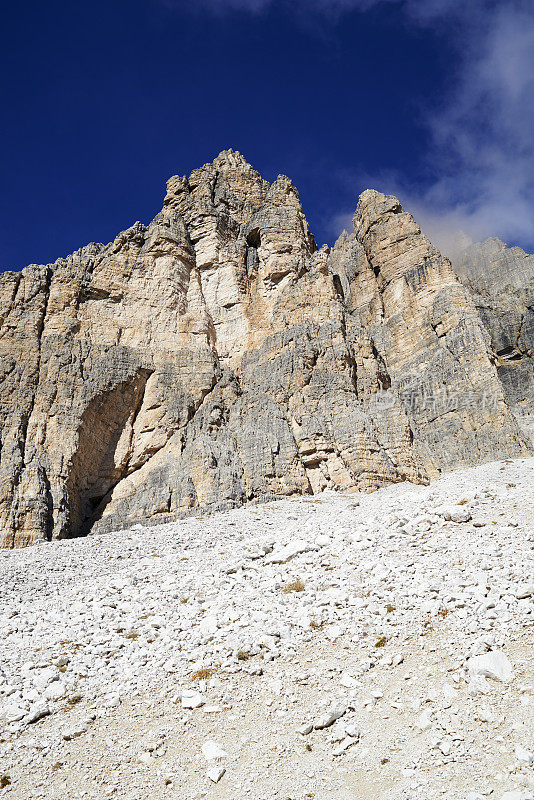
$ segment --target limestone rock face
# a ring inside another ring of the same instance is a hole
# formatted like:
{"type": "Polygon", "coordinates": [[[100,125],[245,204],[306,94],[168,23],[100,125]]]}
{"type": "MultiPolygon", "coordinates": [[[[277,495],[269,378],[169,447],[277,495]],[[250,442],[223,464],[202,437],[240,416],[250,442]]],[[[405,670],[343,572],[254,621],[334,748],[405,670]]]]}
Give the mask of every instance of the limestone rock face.
{"type": "Polygon", "coordinates": [[[425,482],[440,470],[487,459],[528,453],[528,446],[509,408],[488,334],[467,290],[396,199],[370,190],[360,196],[352,234],[343,234],[334,247],[317,249],[292,182],[282,175],[270,186],[238,153],[228,150],[189,176],[170,178],[162,211],[147,227],[138,222],[106,246],[92,244],[55,263],[0,275],[0,418],[1,422],[0,531],[2,546],[22,546],[37,540],[75,536],[96,529],[119,529],[139,520],[164,521],[186,513],[227,507],[267,497],[312,493],[328,488],[370,490],[395,481],[425,482]]]}
{"type": "Polygon", "coordinates": [[[457,257],[453,265],[460,279],[471,292],[479,314],[490,335],[493,355],[504,390],[506,398],[524,433],[534,442],[534,255],[528,255],[519,247],[508,248],[500,239],[491,238],[481,243],[472,245],[457,257]]]}

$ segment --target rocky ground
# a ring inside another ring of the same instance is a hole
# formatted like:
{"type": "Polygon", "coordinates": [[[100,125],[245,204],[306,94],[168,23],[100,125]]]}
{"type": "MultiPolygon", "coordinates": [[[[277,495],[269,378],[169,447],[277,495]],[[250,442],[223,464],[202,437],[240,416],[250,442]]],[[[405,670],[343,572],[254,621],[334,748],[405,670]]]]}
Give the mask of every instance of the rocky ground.
{"type": "Polygon", "coordinates": [[[499,800],[527,800],[534,797],[532,627],[534,621],[532,540],[534,513],[532,482],[534,459],[523,458],[454,472],[427,487],[398,484],[369,495],[330,493],[255,506],[163,526],[50,543],[0,553],[0,795],[12,798],[120,798],[126,800],[216,798],[263,800],[414,800],[495,798],[499,800]]]}

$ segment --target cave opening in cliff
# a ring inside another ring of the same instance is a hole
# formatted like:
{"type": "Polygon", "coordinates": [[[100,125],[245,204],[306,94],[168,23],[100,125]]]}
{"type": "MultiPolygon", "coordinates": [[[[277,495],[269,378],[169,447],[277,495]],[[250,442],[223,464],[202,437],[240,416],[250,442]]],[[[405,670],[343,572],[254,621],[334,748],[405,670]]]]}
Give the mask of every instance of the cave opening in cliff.
{"type": "Polygon", "coordinates": [[[335,290],[337,295],[340,300],[344,301],[345,297],[344,296],[344,292],[340,278],[338,274],[333,274],[333,281],[335,290]]]}
{"type": "Polygon", "coordinates": [[[121,383],[112,389],[103,392],[92,399],[83,413],[78,434],[78,445],[72,461],[67,482],[69,509],[69,528],[65,535],[73,537],[86,535],[102,516],[112,497],[113,490],[128,473],[132,446],[134,423],[143,399],[144,391],[149,374],[149,370],[140,370],[133,380],[121,383]]]}
{"type": "Polygon", "coordinates": [[[248,246],[249,247],[257,249],[261,246],[261,237],[260,233],[259,228],[252,228],[248,233],[246,237],[246,241],[248,246]]]}

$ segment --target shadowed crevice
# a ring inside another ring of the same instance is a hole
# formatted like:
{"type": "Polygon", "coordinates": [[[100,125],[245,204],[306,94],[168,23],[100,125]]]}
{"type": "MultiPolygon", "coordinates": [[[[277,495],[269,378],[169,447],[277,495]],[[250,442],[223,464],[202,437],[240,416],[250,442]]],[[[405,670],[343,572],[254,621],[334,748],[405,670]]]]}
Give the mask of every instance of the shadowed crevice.
{"type": "Polygon", "coordinates": [[[142,368],[132,381],[124,382],[92,399],[83,414],[78,434],[78,447],[72,460],[67,481],[70,526],[66,536],[71,537],[86,535],[96,521],[100,518],[111,499],[113,490],[128,473],[131,453],[133,428],[135,420],[143,401],[146,384],[151,372],[142,368]]]}

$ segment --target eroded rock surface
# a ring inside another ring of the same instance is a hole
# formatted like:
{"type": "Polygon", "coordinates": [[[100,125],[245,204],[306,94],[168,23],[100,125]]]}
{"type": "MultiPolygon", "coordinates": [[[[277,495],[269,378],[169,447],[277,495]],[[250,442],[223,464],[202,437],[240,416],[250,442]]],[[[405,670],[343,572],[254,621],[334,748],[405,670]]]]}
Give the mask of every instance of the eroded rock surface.
{"type": "Polygon", "coordinates": [[[1,436],[0,489],[1,544],[8,547],[82,534],[96,525],[101,529],[124,528],[141,519],[165,521],[192,510],[212,510],[272,496],[312,493],[328,488],[371,489],[406,479],[422,484],[441,470],[488,459],[525,454],[530,450],[509,408],[487,333],[473,301],[452,269],[394,197],[367,190],[358,201],[353,234],[344,234],[332,249],[316,247],[292,182],[282,175],[270,186],[238,153],[229,150],[187,177],[171,177],[163,209],[147,227],[138,222],[108,245],[92,244],[57,262],[0,275],[1,436]]]}
{"type": "Polygon", "coordinates": [[[528,255],[519,247],[509,247],[497,238],[490,238],[481,243],[472,245],[456,258],[454,266],[460,278],[471,292],[478,311],[491,337],[491,343],[499,374],[508,401],[520,425],[527,436],[534,442],[534,255],[528,255]]]}

